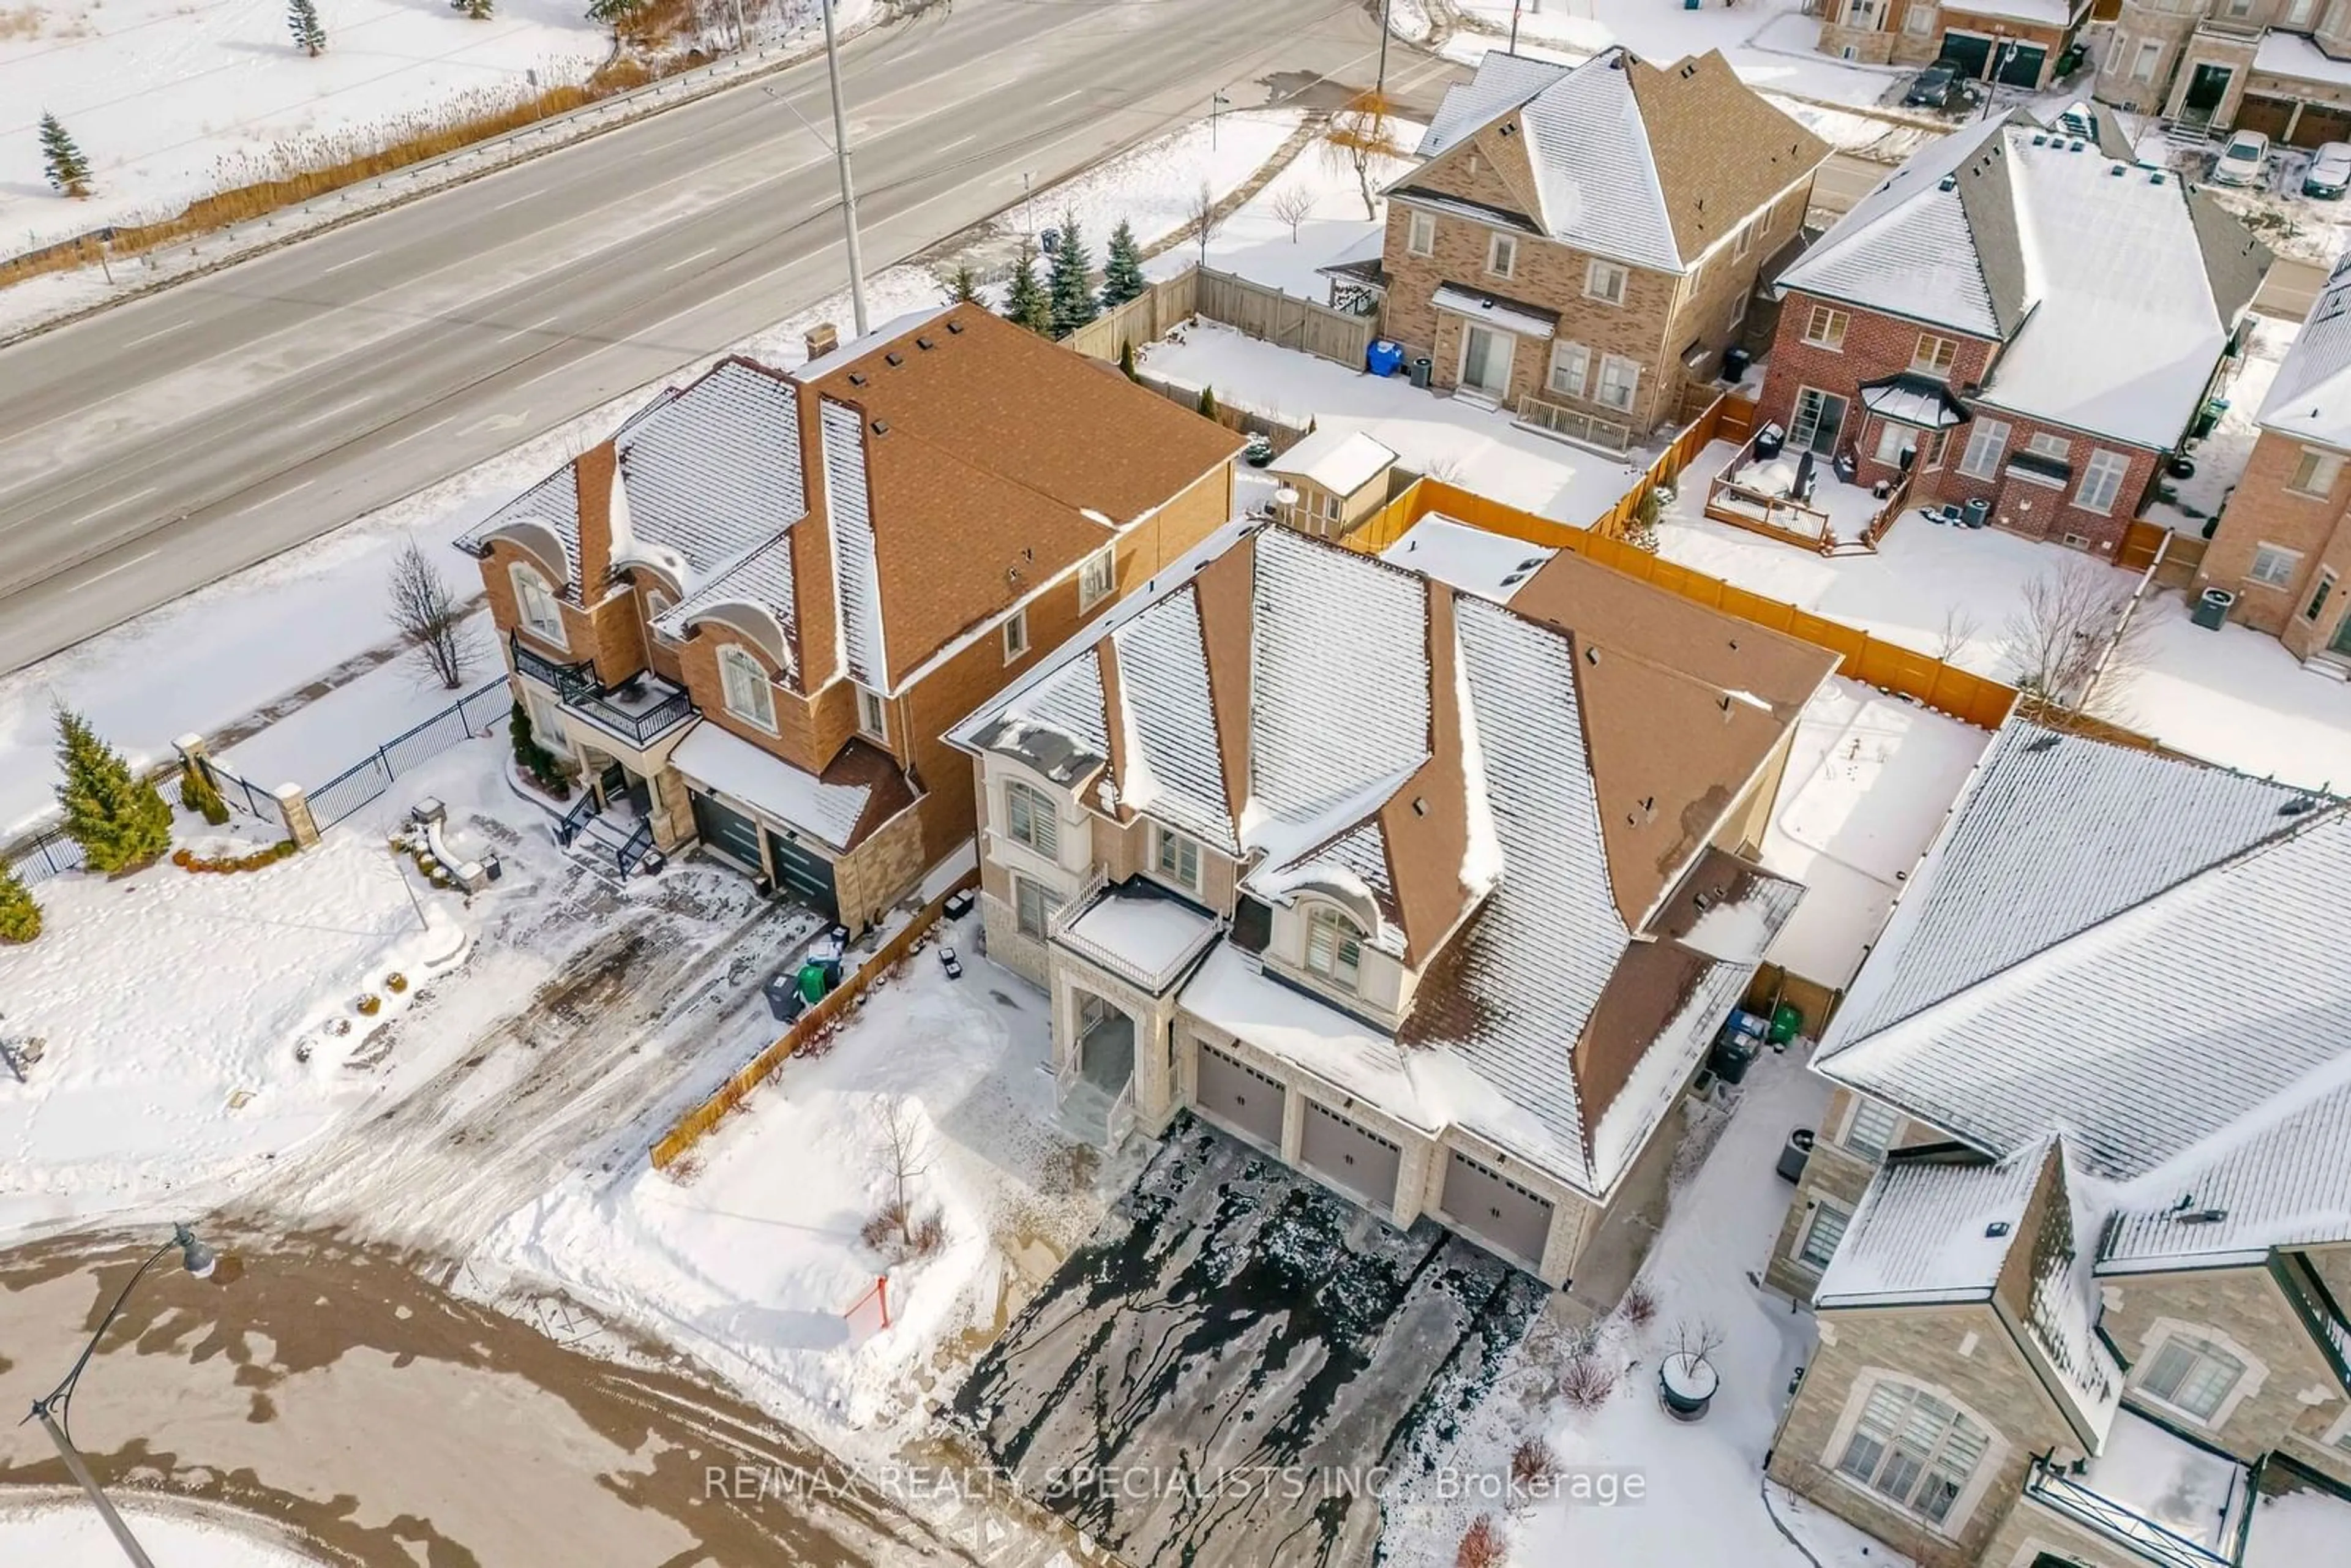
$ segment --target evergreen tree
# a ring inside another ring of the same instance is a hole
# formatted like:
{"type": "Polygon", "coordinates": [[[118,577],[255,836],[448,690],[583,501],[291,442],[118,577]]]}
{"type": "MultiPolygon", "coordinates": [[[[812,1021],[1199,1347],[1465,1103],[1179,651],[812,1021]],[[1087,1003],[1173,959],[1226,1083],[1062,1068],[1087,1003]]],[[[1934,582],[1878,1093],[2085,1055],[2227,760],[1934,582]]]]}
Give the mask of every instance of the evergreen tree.
{"type": "Polygon", "coordinates": [[[611,27],[617,36],[625,22],[639,9],[644,0],[588,0],[586,14],[589,19],[611,27]]]}
{"type": "Polygon", "coordinates": [[[314,58],[325,49],[327,40],[326,34],[313,0],[290,0],[287,23],[293,41],[314,58]]]}
{"type": "Polygon", "coordinates": [[[200,813],[209,824],[219,827],[229,820],[229,810],[212,779],[200,768],[189,767],[182,774],[180,801],[183,809],[200,813]]]}
{"type": "Polygon", "coordinates": [[[494,0],[450,0],[451,8],[469,19],[477,20],[492,19],[494,13],[494,0]]]}
{"type": "Polygon", "coordinates": [[[161,856],[169,847],[172,813],[152,786],[137,778],[122,757],[97,737],[79,716],[60,706],[57,711],[59,763],[64,777],[57,792],[67,834],[81,845],[90,869],[108,874],[141,866],[161,856]]]}
{"type": "Polygon", "coordinates": [[[978,286],[976,275],[970,266],[967,263],[957,265],[949,285],[953,303],[975,303],[978,301],[978,286]]]}
{"type": "Polygon", "coordinates": [[[1104,309],[1113,308],[1144,293],[1148,286],[1143,272],[1143,260],[1130,225],[1122,218],[1110,237],[1100,298],[1104,309]]]}
{"type": "Polygon", "coordinates": [[[1004,315],[1012,321],[1044,335],[1050,335],[1052,325],[1052,298],[1037,277],[1034,247],[1025,240],[1008,285],[1004,315]]]}
{"type": "Polygon", "coordinates": [[[1211,386],[1203,385],[1196,406],[1198,413],[1211,420],[1221,420],[1220,411],[1211,386]]]}
{"type": "Polygon", "coordinates": [[[1140,382],[1134,349],[1131,340],[1122,340],[1119,367],[1123,374],[1131,382],[1140,382]]]}
{"type": "Polygon", "coordinates": [[[1065,211],[1062,219],[1061,243],[1050,259],[1050,287],[1052,336],[1062,339],[1095,319],[1100,312],[1089,278],[1092,265],[1075,217],[1065,211]]]}
{"type": "Polygon", "coordinates": [[[12,866],[0,860],[0,945],[28,943],[40,936],[42,925],[41,911],[12,866]]]}
{"type": "Polygon", "coordinates": [[[55,115],[44,111],[38,124],[46,174],[52,186],[68,197],[88,197],[92,172],[89,161],[55,115]]]}

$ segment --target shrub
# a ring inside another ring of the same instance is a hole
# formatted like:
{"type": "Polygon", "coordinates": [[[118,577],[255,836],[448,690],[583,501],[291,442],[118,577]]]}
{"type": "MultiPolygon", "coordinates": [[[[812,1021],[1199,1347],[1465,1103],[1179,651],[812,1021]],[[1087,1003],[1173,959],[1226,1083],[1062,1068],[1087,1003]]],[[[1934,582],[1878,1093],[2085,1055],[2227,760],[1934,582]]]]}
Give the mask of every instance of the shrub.
{"type": "Polygon", "coordinates": [[[410,983],[403,973],[394,972],[386,977],[384,982],[385,989],[394,995],[403,994],[408,988],[410,983]]]}
{"type": "Polygon", "coordinates": [[[1570,1361],[1561,1375],[1560,1395],[1572,1407],[1580,1411],[1591,1411],[1604,1404],[1613,1394],[1615,1383],[1615,1372],[1595,1355],[1581,1355],[1570,1361]]]}
{"type": "Polygon", "coordinates": [[[1139,374],[1134,349],[1132,340],[1122,340],[1119,362],[1121,372],[1132,382],[1139,382],[1139,374]]]}
{"type": "Polygon", "coordinates": [[[120,753],[102,742],[78,715],[60,706],[56,710],[60,770],[64,778],[57,789],[67,834],[82,846],[89,869],[110,875],[148,864],[162,856],[171,845],[172,812],[152,786],[136,777],[120,753]]]}
{"type": "Polygon", "coordinates": [[[192,873],[223,874],[260,870],[293,855],[298,848],[293,840],[283,840],[264,849],[240,856],[204,857],[184,847],[174,852],[170,859],[173,864],[192,873]]]}
{"type": "Polygon", "coordinates": [[[364,1017],[374,1017],[381,1011],[382,1004],[381,997],[374,993],[365,993],[359,998],[355,1005],[358,1011],[364,1017]]]}
{"type": "Polygon", "coordinates": [[[865,1220],[860,1230],[860,1239],[870,1249],[886,1256],[897,1246],[902,1228],[902,1211],[895,1203],[886,1203],[865,1220]]]}
{"type": "Polygon", "coordinates": [[[1656,1319],[1660,1305],[1655,1291],[1645,1281],[1636,1281],[1625,1293],[1619,1309],[1625,1320],[1635,1327],[1646,1327],[1656,1319]]]}
{"type": "Polygon", "coordinates": [[[936,1255],[945,1248],[946,1233],[943,1217],[936,1213],[930,1213],[914,1222],[908,1242],[911,1256],[917,1259],[927,1259],[936,1255]]]}
{"type": "Polygon", "coordinates": [[[11,865],[0,860],[0,944],[23,944],[36,939],[42,932],[42,916],[39,907],[11,865]]]}
{"type": "Polygon", "coordinates": [[[1557,1465],[1548,1442],[1539,1436],[1523,1440],[1513,1452],[1510,1464],[1510,1474],[1515,1494],[1531,1497],[1546,1489],[1546,1484],[1557,1474],[1557,1465]]]}
{"type": "Polygon", "coordinates": [[[1196,402],[1196,412],[1203,416],[1214,420],[1221,420],[1220,411],[1211,385],[1203,385],[1196,402]]]}
{"type": "Polygon", "coordinates": [[[571,784],[559,759],[548,748],[537,741],[526,704],[517,697],[510,711],[510,737],[517,766],[543,790],[559,800],[568,799],[571,784]]]}
{"type": "Polygon", "coordinates": [[[229,810],[217,788],[206,773],[201,768],[190,767],[183,770],[179,796],[182,808],[201,814],[208,824],[217,827],[225,824],[229,819],[229,810]]]}
{"type": "Polygon", "coordinates": [[[1457,1552],[1456,1568],[1497,1568],[1504,1562],[1505,1547],[1500,1533],[1490,1516],[1480,1515],[1471,1524],[1462,1539],[1457,1552]]]}

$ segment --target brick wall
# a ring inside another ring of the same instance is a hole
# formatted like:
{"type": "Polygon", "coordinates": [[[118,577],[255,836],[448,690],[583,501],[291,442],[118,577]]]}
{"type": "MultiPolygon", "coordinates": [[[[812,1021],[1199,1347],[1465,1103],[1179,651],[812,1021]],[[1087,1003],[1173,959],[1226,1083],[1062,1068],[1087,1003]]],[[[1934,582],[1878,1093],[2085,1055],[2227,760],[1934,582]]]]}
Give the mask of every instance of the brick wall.
{"type": "Polygon", "coordinates": [[[878,829],[853,851],[834,861],[835,886],[841,923],[855,930],[875,923],[889,907],[918,883],[929,862],[923,856],[923,835],[919,809],[909,809],[878,829]]]}
{"type": "Polygon", "coordinates": [[[2331,570],[2338,581],[2351,578],[2351,530],[2344,527],[2346,507],[2351,507],[2351,460],[2347,460],[2325,497],[2308,497],[2286,488],[2307,449],[2298,440],[2263,431],[2224,510],[2199,570],[2193,588],[2221,587],[2240,595],[2231,619],[2283,639],[2296,656],[2306,658],[2326,646],[2351,604],[2351,593],[2334,588],[2315,619],[2305,615],[2323,570],[2331,570]],[[2258,548],[2264,543],[2299,554],[2289,580],[2279,587],[2255,582],[2249,577],[2258,548]]]}
{"type": "Polygon", "coordinates": [[[837,723],[820,723],[820,718],[829,717],[824,702],[799,697],[778,679],[769,688],[777,727],[771,734],[727,709],[718,664],[719,649],[730,646],[744,650],[775,678],[780,672],[773,660],[757,643],[720,623],[705,622],[678,647],[678,661],[684,683],[704,718],[801,770],[817,774],[830,762],[845,737],[834,733],[837,723]]]}
{"type": "MultiPolygon", "coordinates": [[[[2220,1425],[2199,1431],[2205,1440],[2249,1460],[2280,1445],[2312,1406],[2303,1396],[2314,1391],[2331,1390],[2323,1406],[2331,1413],[2342,1410],[2342,1387],[2266,1268],[2255,1267],[2123,1276],[2101,1280],[2105,1306],[2101,1325],[2133,1369],[2134,1378],[2145,1372],[2150,1329],[2166,1320],[2222,1334],[2262,1364],[2260,1385],[2225,1410],[2220,1425]]],[[[2186,1430],[2200,1430],[2193,1416],[2168,1412],[2165,1417],[2186,1430]]]]}

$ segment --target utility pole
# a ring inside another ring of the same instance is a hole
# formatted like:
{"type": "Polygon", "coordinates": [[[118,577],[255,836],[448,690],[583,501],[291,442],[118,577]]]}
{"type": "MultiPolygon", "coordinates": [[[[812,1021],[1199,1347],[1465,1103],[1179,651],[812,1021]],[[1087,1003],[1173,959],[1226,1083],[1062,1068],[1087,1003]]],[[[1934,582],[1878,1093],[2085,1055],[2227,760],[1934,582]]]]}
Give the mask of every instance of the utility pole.
{"type": "Polygon", "coordinates": [[[1384,97],[1385,63],[1386,59],[1392,0],[1383,0],[1380,20],[1381,37],[1374,91],[1376,95],[1384,97]]]}
{"type": "Polygon", "coordinates": [[[52,1415],[48,1400],[36,1401],[32,1411],[50,1437],[71,1477],[92,1503],[127,1559],[137,1568],[155,1568],[152,1562],[100,1488],[84,1460],[52,1415]]]}
{"type": "Polygon", "coordinates": [[[1210,120],[1211,125],[1211,141],[1212,152],[1216,149],[1217,142],[1217,128],[1219,110],[1229,107],[1230,99],[1219,90],[1212,93],[1210,120]]]}
{"type": "Polygon", "coordinates": [[[1521,0],[1513,0],[1513,6],[1508,52],[1515,55],[1518,37],[1521,0]]]}
{"type": "Polygon", "coordinates": [[[844,218],[846,259],[851,289],[855,336],[862,338],[870,329],[847,127],[841,78],[833,0],[821,0],[825,31],[827,61],[835,128],[835,144],[844,218]]]}

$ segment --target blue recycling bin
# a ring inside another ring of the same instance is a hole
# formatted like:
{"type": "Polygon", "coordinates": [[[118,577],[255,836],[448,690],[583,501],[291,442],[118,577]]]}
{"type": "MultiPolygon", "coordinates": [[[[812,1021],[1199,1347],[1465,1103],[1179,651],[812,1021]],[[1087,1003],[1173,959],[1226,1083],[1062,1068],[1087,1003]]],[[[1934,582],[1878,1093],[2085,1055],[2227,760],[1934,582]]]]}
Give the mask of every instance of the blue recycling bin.
{"type": "Polygon", "coordinates": [[[1375,339],[1369,344],[1366,353],[1366,369],[1372,374],[1384,377],[1396,373],[1404,365],[1405,354],[1402,344],[1390,340],[1375,339]]]}

